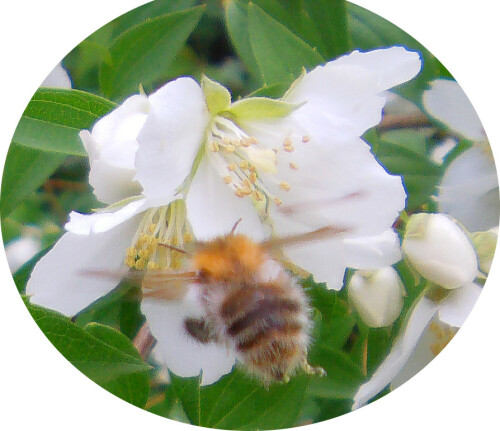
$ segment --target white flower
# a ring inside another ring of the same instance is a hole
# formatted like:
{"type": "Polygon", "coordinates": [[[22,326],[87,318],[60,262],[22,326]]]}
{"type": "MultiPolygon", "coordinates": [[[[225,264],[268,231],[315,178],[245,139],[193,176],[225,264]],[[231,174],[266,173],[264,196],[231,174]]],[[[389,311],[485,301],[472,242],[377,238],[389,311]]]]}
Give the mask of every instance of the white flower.
{"type": "Polygon", "coordinates": [[[22,237],[10,242],[5,246],[5,251],[10,271],[14,274],[18,269],[39,252],[41,251],[41,245],[40,240],[32,236],[24,236],[22,237]]]}
{"type": "Polygon", "coordinates": [[[360,387],[354,398],[353,410],[363,406],[376,395],[392,382],[394,387],[398,386],[418,372],[440,352],[451,338],[462,325],[472,309],[482,289],[474,283],[470,283],[462,287],[452,290],[441,291],[445,299],[434,300],[424,296],[417,301],[391,351],[384,361],[367,382],[360,387]],[[429,342],[428,331],[434,332],[440,330],[445,337],[439,344],[429,342]]]}
{"type": "Polygon", "coordinates": [[[60,62],[49,74],[41,84],[42,87],[61,88],[71,89],[72,85],[71,80],[67,71],[63,67],[60,62]]]}
{"type": "MultiPolygon", "coordinates": [[[[191,78],[180,78],[165,85],[148,97],[134,95],[95,125],[91,133],[82,132],[81,136],[91,162],[90,181],[98,198],[110,206],[91,215],[72,213],[66,227],[68,231],[36,266],[26,288],[32,302],[72,315],[111,290],[116,284],[106,279],[91,280],[80,273],[84,269],[99,267],[114,271],[126,264],[137,269],[180,268],[180,256],[174,251],[157,247],[157,242],[180,245],[195,238],[203,240],[228,233],[235,222],[242,218],[237,230],[257,241],[267,236],[269,224],[277,235],[304,232],[331,224],[351,229],[345,239],[337,238],[287,250],[288,258],[312,273],[318,281],[327,281],[331,288],[340,289],[346,265],[370,268],[388,265],[400,257],[396,246],[384,256],[388,244],[397,244],[395,233],[388,230],[404,206],[406,196],[400,177],[389,175],[376,160],[360,136],[380,121],[385,100],[384,91],[414,77],[421,68],[419,54],[396,47],[364,53],[354,52],[313,70],[297,80],[282,100],[251,98],[231,103],[231,96],[223,86],[204,78],[201,86],[191,78]],[[356,262],[351,253],[363,247],[360,238],[369,240],[365,255],[356,262]],[[292,208],[299,204],[307,210],[285,215],[279,207],[292,208]]],[[[173,352],[170,328],[178,328],[182,317],[194,312],[187,298],[174,305],[144,301],[143,308],[153,334],[158,340],[168,366],[177,374],[199,372],[201,362],[195,361],[194,367],[177,371],[169,352],[183,358],[181,341],[173,352]]],[[[198,358],[205,354],[220,366],[219,375],[229,371],[235,359],[221,346],[198,344],[198,358]]]]}
{"type": "Polygon", "coordinates": [[[478,231],[487,230],[498,225],[500,208],[498,180],[492,153],[485,133],[481,123],[472,105],[461,88],[455,81],[440,79],[432,82],[430,89],[424,92],[423,103],[426,111],[460,137],[472,141],[473,146],[458,156],[448,167],[440,185],[437,199],[440,211],[451,215],[462,223],[471,231],[478,231]]]}
{"type": "Polygon", "coordinates": [[[400,316],[404,301],[404,297],[406,293],[402,282],[398,274],[395,269],[389,266],[375,271],[355,271],[347,286],[349,299],[356,309],[362,320],[370,327],[378,328],[391,325],[400,316]]]}
{"type": "Polygon", "coordinates": [[[476,253],[472,244],[467,235],[452,218],[443,214],[435,214],[419,213],[411,216],[407,224],[402,246],[403,252],[415,269],[424,277],[442,287],[449,289],[453,289],[472,282],[478,274],[478,265],[476,253]]]}

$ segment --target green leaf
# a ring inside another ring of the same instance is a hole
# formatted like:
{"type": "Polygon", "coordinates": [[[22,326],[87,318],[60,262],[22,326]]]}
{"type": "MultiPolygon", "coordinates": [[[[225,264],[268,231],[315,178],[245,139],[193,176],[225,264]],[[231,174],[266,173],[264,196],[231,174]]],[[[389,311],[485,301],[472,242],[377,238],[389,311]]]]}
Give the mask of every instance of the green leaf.
{"type": "Polygon", "coordinates": [[[220,114],[223,115],[227,113],[241,121],[268,119],[285,117],[303,105],[291,104],[278,100],[262,97],[252,97],[243,99],[234,103],[225,111],[220,114]]]}
{"type": "Polygon", "coordinates": [[[77,326],[64,316],[56,312],[28,303],[27,307],[31,315],[42,331],[59,352],[79,370],[95,382],[121,398],[138,406],[143,406],[148,398],[149,390],[148,373],[150,366],[143,362],[138,353],[128,339],[117,331],[104,325],[91,324],[82,329],[77,326]]]}
{"type": "Polygon", "coordinates": [[[126,31],[116,38],[110,48],[110,52],[112,60],[112,64],[102,63],[100,74],[101,91],[109,97],[115,99],[121,99],[134,92],[138,91],[140,85],[150,84],[163,75],[165,71],[173,62],[177,54],[184,45],[188,37],[199,21],[204,10],[204,5],[187,10],[165,14],[146,21],[126,31]]]}
{"type": "Polygon", "coordinates": [[[67,157],[61,153],[50,153],[12,143],[7,154],[2,182],[0,210],[2,214],[2,217],[6,217],[9,213],[41,186],[45,181],[67,157]]]}
{"type": "MultiPolygon", "coordinates": [[[[143,372],[133,373],[123,376],[119,376],[101,384],[102,387],[117,396],[139,407],[144,407],[148,399],[150,389],[148,372],[144,371],[143,372]]],[[[128,338],[119,332],[109,327],[96,323],[90,323],[83,329],[90,335],[130,356],[142,361],[140,355],[128,338]]]]}
{"type": "Polygon", "coordinates": [[[312,20],[313,24],[319,33],[321,37],[325,50],[322,52],[325,58],[330,59],[337,57],[349,51],[350,45],[347,16],[346,0],[315,0],[304,2],[304,6],[312,20]]]}
{"type": "Polygon", "coordinates": [[[40,88],[35,94],[26,109],[16,129],[13,140],[17,144],[47,152],[69,155],[87,156],[78,135],[82,129],[89,129],[98,119],[106,114],[116,106],[113,102],[86,92],[71,90],[40,88]]]}
{"type": "Polygon", "coordinates": [[[269,84],[280,82],[290,82],[300,74],[304,67],[309,69],[325,61],[316,50],[278,21],[251,2],[248,6],[249,28],[250,43],[261,73],[264,83],[269,84]]]}
{"type": "Polygon", "coordinates": [[[258,382],[246,376],[237,369],[214,384],[207,386],[200,386],[200,378],[181,378],[171,374],[172,383],[186,413],[192,424],[212,428],[249,430],[286,428],[294,425],[300,412],[309,377],[301,375],[293,378],[286,384],[274,384],[267,390],[258,382]]]}
{"type": "Polygon", "coordinates": [[[231,103],[231,94],[225,87],[203,75],[201,79],[201,86],[205,97],[205,101],[209,110],[212,115],[215,115],[224,110],[228,108],[231,103]]]}
{"type": "Polygon", "coordinates": [[[408,195],[407,210],[418,210],[423,205],[432,203],[431,197],[435,192],[443,172],[443,167],[435,164],[431,161],[427,153],[426,137],[416,131],[406,130],[398,130],[384,133],[379,141],[376,152],[376,156],[380,163],[392,174],[401,175],[408,195]]]}
{"type": "Polygon", "coordinates": [[[254,78],[261,80],[260,69],[252,49],[250,42],[250,38],[248,30],[248,2],[244,0],[229,0],[224,2],[225,8],[225,17],[227,29],[232,42],[239,56],[245,64],[254,78]]]}

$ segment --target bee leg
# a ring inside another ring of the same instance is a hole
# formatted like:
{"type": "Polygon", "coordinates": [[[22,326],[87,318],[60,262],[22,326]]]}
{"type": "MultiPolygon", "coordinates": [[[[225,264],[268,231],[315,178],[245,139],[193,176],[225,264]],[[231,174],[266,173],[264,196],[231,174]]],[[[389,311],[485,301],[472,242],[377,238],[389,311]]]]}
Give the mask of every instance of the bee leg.
{"type": "Polygon", "coordinates": [[[207,343],[212,341],[216,341],[216,337],[209,323],[205,319],[201,318],[186,318],[184,321],[184,326],[188,334],[194,338],[198,341],[202,343],[207,343]]]}
{"type": "Polygon", "coordinates": [[[323,377],[327,375],[326,371],[321,367],[314,367],[310,365],[307,361],[307,359],[305,359],[302,364],[301,367],[304,371],[306,373],[310,375],[317,375],[323,377]]]}

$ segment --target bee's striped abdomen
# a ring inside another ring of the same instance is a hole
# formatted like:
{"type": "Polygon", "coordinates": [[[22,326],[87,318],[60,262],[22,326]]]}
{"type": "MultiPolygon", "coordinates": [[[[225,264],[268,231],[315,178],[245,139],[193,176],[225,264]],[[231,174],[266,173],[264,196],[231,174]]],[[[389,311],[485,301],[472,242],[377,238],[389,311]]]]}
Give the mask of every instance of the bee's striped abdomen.
{"type": "Polygon", "coordinates": [[[278,282],[261,284],[243,284],[228,295],[221,306],[221,316],[225,324],[227,337],[231,339],[241,360],[250,371],[267,381],[282,380],[292,373],[298,365],[306,359],[309,327],[308,305],[302,290],[296,284],[284,286],[278,282]]]}

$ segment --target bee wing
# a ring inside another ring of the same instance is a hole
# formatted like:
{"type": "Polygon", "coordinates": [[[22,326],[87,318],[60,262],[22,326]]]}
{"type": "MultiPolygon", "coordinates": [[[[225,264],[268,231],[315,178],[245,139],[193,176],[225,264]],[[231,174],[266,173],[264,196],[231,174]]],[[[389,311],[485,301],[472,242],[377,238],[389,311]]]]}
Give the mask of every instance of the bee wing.
{"type": "Polygon", "coordinates": [[[141,283],[143,297],[151,297],[166,300],[172,300],[181,299],[186,293],[188,284],[198,281],[197,273],[193,271],[179,272],[174,272],[158,270],[140,271],[129,270],[123,271],[113,271],[100,269],[90,270],[91,269],[81,272],[85,275],[95,277],[102,277],[114,279],[118,282],[122,280],[128,280],[141,283]]]}
{"type": "Polygon", "coordinates": [[[327,226],[316,230],[302,234],[292,235],[282,237],[272,238],[261,242],[261,246],[267,250],[280,249],[287,246],[298,245],[313,241],[318,241],[328,239],[333,237],[350,231],[349,228],[334,226],[327,226]]]}
{"type": "Polygon", "coordinates": [[[187,291],[187,286],[191,283],[199,281],[199,278],[196,272],[190,271],[179,273],[174,273],[162,271],[148,271],[142,280],[143,298],[155,298],[169,301],[174,300],[182,299],[185,295],[187,291]]]}

